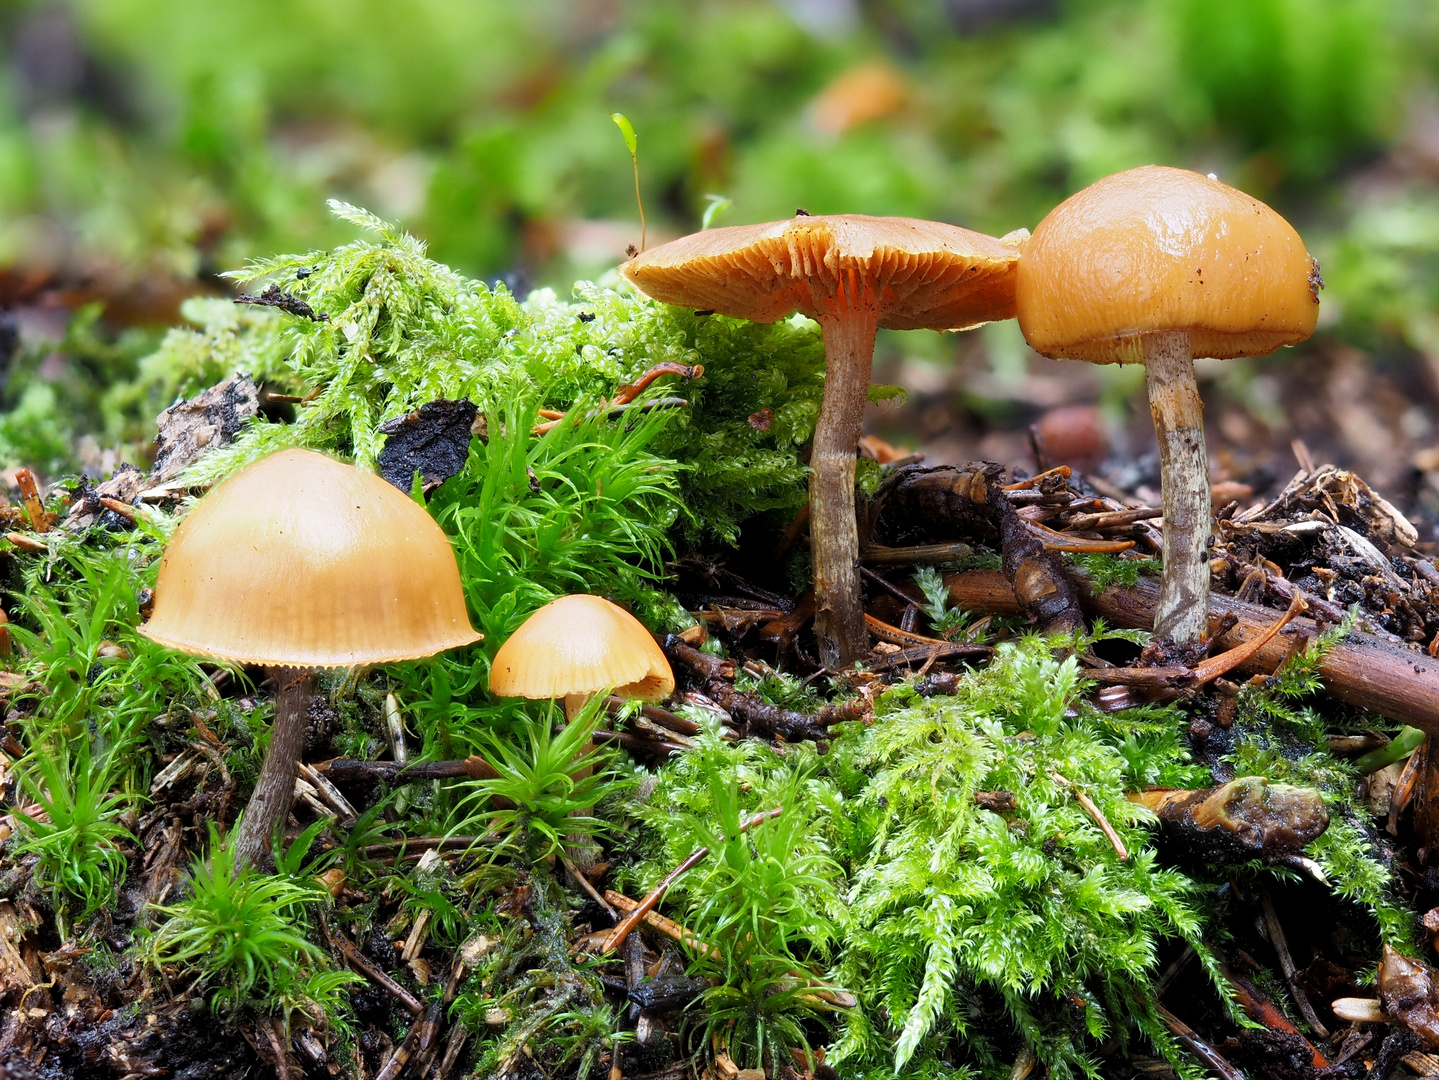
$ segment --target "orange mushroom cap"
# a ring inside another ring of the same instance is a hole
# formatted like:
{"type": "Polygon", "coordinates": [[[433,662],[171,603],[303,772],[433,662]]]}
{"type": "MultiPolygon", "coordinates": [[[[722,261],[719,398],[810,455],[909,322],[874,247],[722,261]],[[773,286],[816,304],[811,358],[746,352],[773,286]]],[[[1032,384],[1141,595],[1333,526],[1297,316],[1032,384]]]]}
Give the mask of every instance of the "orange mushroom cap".
{"type": "Polygon", "coordinates": [[[153,615],[140,631],[159,643],[189,653],[267,666],[344,667],[422,658],[481,638],[470,626],[455,556],[444,533],[421,506],[381,478],[308,450],[291,449],[270,455],[230,477],[205,496],[179,525],[164,555],[156,583],[153,615]]]}
{"type": "Polygon", "coordinates": [[[620,272],[647,296],[660,301],[765,323],[799,312],[813,318],[869,298],[877,305],[879,327],[893,329],[962,329],[1014,316],[1016,245],[949,224],[903,218],[856,215],[800,216],[786,221],[706,230],[654,248],[621,265],[620,272]]]}
{"type": "Polygon", "coordinates": [[[602,597],[580,594],[558,598],[536,611],[500,648],[491,666],[490,689],[497,696],[542,699],[591,694],[612,686],[617,696],[655,702],[672,694],[676,683],[670,665],[649,631],[629,613],[602,597]]]}
{"type": "Polygon", "coordinates": [[[1292,226],[1264,203],[1218,181],[1188,170],[1149,165],[1112,175],[1071,196],[1047,215],[1024,246],[1017,275],[1017,315],[1028,344],[1044,356],[1102,363],[1140,361],[1142,334],[1187,330],[1193,356],[1221,358],[1265,354],[1308,338],[1316,326],[1320,280],[1317,266],[1292,226]]]}

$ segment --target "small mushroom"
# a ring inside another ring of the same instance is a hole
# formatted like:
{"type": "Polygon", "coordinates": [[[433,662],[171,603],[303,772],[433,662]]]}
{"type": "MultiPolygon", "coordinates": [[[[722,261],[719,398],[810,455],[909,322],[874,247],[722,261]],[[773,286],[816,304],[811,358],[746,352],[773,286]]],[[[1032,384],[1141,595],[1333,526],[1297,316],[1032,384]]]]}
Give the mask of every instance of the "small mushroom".
{"type": "Polygon", "coordinates": [[[567,718],[572,720],[594,694],[611,687],[617,697],[658,702],[674,692],[675,682],[671,667],[650,632],[629,613],[602,597],[579,593],[554,600],[531,615],[497,652],[491,668],[490,689],[497,696],[563,700],[567,718]]]}
{"type": "Polygon", "coordinates": [[[469,623],[455,556],[444,533],[422,507],[378,477],[308,450],[281,451],[250,465],[215,488],[182,520],[164,555],[155,587],[153,615],[140,630],[156,642],[184,652],[273,668],[278,691],[269,747],[234,842],[238,865],[266,865],[274,826],[286,818],[294,791],[314,671],[418,659],[480,639],[469,623]]]}
{"type": "Polygon", "coordinates": [[[1155,632],[1186,646],[1206,637],[1212,507],[1200,401],[1191,358],[1262,355],[1308,338],[1316,325],[1321,277],[1296,230],[1265,204],[1210,177],[1175,168],[1148,166],[1109,176],[1072,196],[1044,218],[1024,247],[1018,270],[1017,303],[1020,326],[1031,347],[1045,356],[1101,363],[1144,362],[1152,417],[1159,440],[1164,518],[1162,589],[1156,611],[1155,632]]]}
{"type": "MultiPolygon", "coordinates": [[[[660,701],[672,694],[676,685],[670,664],[648,630],[628,612],[602,597],[577,593],[554,600],[531,615],[498,651],[491,666],[490,689],[497,696],[563,700],[567,719],[572,722],[592,696],[611,688],[615,696],[631,700],[660,701]]],[[[570,838],[567,853],[583,870],[594,864],[598,849],[578,835],[570,838]]],[[[593,742],[587,742],[578,755],[583,760],[593,749],[593,742]]],[[[584,765],[573,775],[588,776],[589,765],[584,765]]]]}
{"type": "Polygon", "coordinates": [[[868,651],[857,569],[858,547],[854,491],[856,457],[877,329],[964,329],[1013,316],[1017,245],[951,225],[913,219],[801,214],[788,221],[707,230],[649,250],[620,267],[622,275],[655,300],[768,323],[798,312],[819,321],[828,363],[824,394],[811,454],[810,516],[816,602],[815,625],[822,663],[831,667],[848,665],[868,651]]]}

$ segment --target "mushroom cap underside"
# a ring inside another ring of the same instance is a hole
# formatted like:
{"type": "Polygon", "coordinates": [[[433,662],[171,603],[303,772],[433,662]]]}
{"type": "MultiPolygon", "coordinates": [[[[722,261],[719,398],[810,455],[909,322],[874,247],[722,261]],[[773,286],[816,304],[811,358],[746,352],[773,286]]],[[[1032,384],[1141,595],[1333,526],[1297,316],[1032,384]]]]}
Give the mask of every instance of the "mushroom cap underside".
{"type": "Polygon", "coordinates": [[[1143,334],[1187,330],[1193,355],[1221,358],[1264,354],[1308,338],[1317,323],[1319,271],[1294,227],[1267,205],[1214,179],[1190,171],[1160,166],[1146,166],[1110,176],[1073,195],[1044,218],[1024,247],[1017,274],[1017,315],[1029,345],[1045,356],[1103,363],[1141,360],[1143,334]]]}
{"type": "Polygon", "coordinates": [[[619,697],[650,701],[662,700],[673,692],[675,684],[671,667],[650,632],[625,610],[599,596],[580,594],[558,598],[536,611],[500,648],[491,666],[490,688],[497,696],[542,699],[594,693],[611,686],[619,697]]]}
{"type": "Polygon", "coordinates": [[[760,322],[773,322],[798,312],[815,319],[860,301],[875,304],[880,328],[955,330],[1013,317],[1017,245],[952,225],[915,219],[858,215],[799,216],[786,221],[712,229],[687,236],[642,253],[621,266],[620,272],[647,296],[660,301],[760,322]]]}
{"type": "Polygon", "coordinates": [[[189,653],[266,666],[345,667],[421,658],[480,639],[469,622],[455,556],[444,533],[422,507],[381,478],[311,451],[294,449],[273,454],[232,475],[203,498],[179,525],[164,555],[155,588],[154,613],[140,631],[161,644],[189,653]]]}

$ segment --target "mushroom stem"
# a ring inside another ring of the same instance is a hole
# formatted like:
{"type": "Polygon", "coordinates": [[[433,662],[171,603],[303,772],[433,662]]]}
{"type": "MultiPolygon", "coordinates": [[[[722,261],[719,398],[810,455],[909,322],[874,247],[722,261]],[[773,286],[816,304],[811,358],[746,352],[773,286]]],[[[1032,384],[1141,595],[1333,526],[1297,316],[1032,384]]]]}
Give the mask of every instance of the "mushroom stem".
{"type": "Polygon", "coordinates": [[[1207,637],[1210,572],[1208,563],[1212,513],[1201,405],[1195,379],[1188,331],[1147,333],[1142,337],[1147,386],[1153,423],[1159,444],[1164,521],[1162,586],[1155,617],[1154,633],[1182,645],[1195,645],[1207,637]]]}
{"type": "Polygon", "coordinates": [[[254,791],[246,808],[234,841],[237,870],[247,866],[263,869],[270,867],[272,837],[276,824],[287,819],[294,792],[297,763],[301,755],[314,673],[311,668],[278,668],[272,677],[278,689],[269,744],[254,791]]]}
{"type": "Polygon", "coordinates": [[[818,316],[827,358],[822,406],[816,426],[810,465],[811,545],[816,606],[815,625],[821,664],[833,668],[850,665],[868,650],[857,563],[859,554],[854,491],[857,447],[868,393],[878,316],[871,300],[842,290],[835,311],[818,316]]]}
{"type": "MultiPolygon", "coordinates": [[[[593,839],[583,834],[566,834],[565,855],[579,870],[587,871],[597,864],[599,857],[599,850],[593,839]]],[[[566,694],[563,701],[567,725],[574,722],[583,709],[595,695],[591,693],[566,694]]],[[[586,765],[570,773],[576,781],[588,778],[592,772],[592,766],[586,765]]],[[[579,758],[586,759],[595,751],[595,742],[591,737],[579,751],[579,758]]],[[[587,817],[593,813],[593,807],[585,807],[571,811],[569,817],[587,817]]]]}

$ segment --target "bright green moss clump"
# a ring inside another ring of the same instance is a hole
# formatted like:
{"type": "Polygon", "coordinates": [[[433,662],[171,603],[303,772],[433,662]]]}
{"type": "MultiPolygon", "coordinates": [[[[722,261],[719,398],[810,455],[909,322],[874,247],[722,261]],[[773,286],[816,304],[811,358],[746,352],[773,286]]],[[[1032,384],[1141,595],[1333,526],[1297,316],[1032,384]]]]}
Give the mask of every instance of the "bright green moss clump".
{"type": "Polygon", "coordinates": [[[683,396],[690,405],[664,409],[645,450],[670,461],[679,486],[683,531],[733,541],[744,518],[765,510],[792,511],[804,502],[806,471],[796,451],[811,435],[823,388],[823,349],[816,328],[799,320],[765,326],[658,305],[628,292],[580,282],[570,302],[541,289],[522,304],[501,286],[487,287],[427,258],[423,243],[359,209],[334,203],[335,213],[376,236],[334,249],[267,259],[250,265],[238,278],[274,284],[315,312],[315,318],[271,313],[238,316],[230,306],[192,304],[186,312],[202,322],[198,331],[173,331],[155,356],[143,362],[137,385],[113,392],[112,401],[153,408],[160,393],[189,392],[240,369],[304,397],[291,424],[257,420],[229,448],[206,456],[194,469],[194,479],[213,479],[274,450],[297,445],[349,455],[362,467],[373,467],[385,441],[379,427],[435,399],[469,398],[486,412],[502,407],[516,392],[527,391],[535,408],[591,407],[660,362],[703,366],[705,375],[686,384],[671,376],[657,382],[648,396],[683,396]]]}

